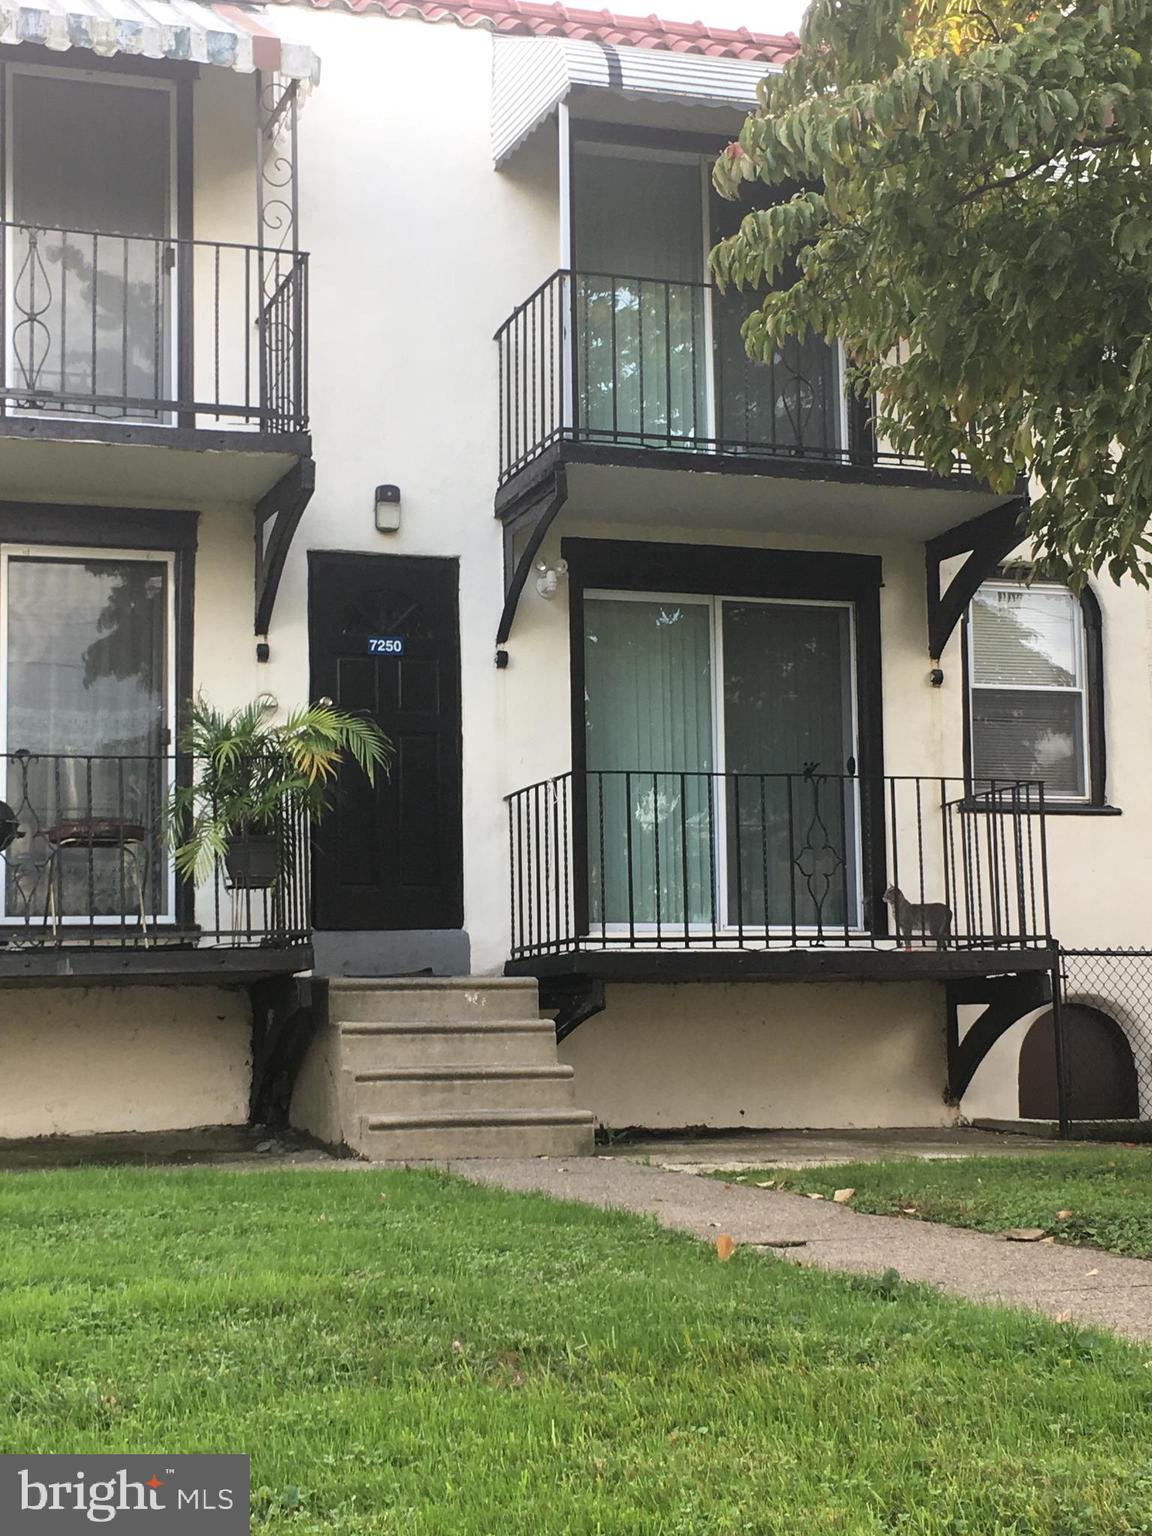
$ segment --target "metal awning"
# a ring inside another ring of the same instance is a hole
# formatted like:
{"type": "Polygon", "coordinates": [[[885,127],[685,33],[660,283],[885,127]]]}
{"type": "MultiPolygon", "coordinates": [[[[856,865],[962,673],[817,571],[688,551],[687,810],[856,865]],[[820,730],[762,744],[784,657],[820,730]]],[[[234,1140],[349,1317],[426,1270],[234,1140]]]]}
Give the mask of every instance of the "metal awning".
{"type": "Polygon", "coordinates": [[[33,0],[0,0],[0,44],[34,43],[53,51],[88,50],[102,57],[123,55],[215,65],[241,72],[260,70],[315,83],[319,77],[319,59],[310,47],[283,39],[262,8],[203,3],[199,0],[33,0]]]}
{"type": "Polygon", "coordinates": [[[762,60],[709,57],[701,54],[563,38],[499,36],[493,38],[493,103],[492,130],[494,163],[499,166],[576,90],[610,91],[629,98],[684,102],[747,111],[757,104],[757,85],[767,74],[778,72],[780,67],[762,60]]]}

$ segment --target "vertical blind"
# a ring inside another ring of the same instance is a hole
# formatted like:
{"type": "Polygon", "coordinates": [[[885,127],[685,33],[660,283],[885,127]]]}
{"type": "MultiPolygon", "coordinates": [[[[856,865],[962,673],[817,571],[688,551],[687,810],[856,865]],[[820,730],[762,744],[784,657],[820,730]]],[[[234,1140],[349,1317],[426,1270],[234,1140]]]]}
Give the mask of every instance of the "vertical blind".
{"type": "Polygon", "coordinates": [[[841,924],[858,914],[855,786],[844,779],[853,750],[851,616],[846,606],[589,594],[585,603],[585,664],[590,906],[594,923],[841,924]]]}

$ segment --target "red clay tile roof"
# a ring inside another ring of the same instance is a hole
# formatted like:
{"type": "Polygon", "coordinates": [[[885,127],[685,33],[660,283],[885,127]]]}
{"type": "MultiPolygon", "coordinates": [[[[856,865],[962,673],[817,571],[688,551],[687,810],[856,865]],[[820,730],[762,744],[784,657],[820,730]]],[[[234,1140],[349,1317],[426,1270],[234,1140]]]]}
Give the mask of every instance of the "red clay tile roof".
{"type": "Polygon", "coordinates": [[[638,17],[579,8],[538,0],[308,0],[316,8],[342,7],[355,12],[378,10],[391,17],[414,16],[429,21],[453,20],[461,25],[485,27],[499,33],[591,40],[615,45],[638,46],[692,54],[782,63],[796,52],[799,43],[793,33],[782,36],[708,26],[702,23],[664,20],[656,16],[638,17]]]}

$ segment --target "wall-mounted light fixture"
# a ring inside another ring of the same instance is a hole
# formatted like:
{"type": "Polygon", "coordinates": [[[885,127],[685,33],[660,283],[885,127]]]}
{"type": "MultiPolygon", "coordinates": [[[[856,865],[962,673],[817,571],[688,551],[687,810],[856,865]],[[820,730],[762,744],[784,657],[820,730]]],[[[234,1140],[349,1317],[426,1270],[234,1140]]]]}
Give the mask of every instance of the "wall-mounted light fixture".
{"type": "Polygon", "coordinates": [[[399,529],[401,496],[400,488],[396,485],[386,484],[377,486],[375,492],[375,525],[378,532],[394,532],[399,529]]]}
{"type": "Polygon", "coordinates": [[[537,573],[536,588],[540,596],[550,600],[556,595],[559,583],[559,578],[567,574],[569,564],[561,558],[552,567],[542,560],[536,564],[537,573]]]}

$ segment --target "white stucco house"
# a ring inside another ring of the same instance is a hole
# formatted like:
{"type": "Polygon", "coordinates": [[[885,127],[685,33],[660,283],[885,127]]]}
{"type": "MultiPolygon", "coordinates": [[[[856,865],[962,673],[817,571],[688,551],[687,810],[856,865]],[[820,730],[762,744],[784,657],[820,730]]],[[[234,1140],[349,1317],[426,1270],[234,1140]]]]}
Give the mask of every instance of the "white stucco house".
{"type": "Polygon", "coordinates": [[[753,366],[738,333],[751,299],[709,286],[707,249],[747,211],[714,196],[708,168],[796,40],[514,0],[379,0],[251,5],[122,0],[114,15],[68,0],[0,0],[4,161],[0,536],[0,1137],[239,1123],[282,1111],[323,1138],[377,1151],[580,1149],[602,1127],[926,1126],[1033,1114],[1022,1045],[1048,996],[1058,941],[1085,946],[1147,943],[1152,831],[1143,780],[1152,751],[1152,606],[1143,592],[1103,583],[1083,598],[1018,581],[1024,489],[997,496],[959,464],[940,479],[878,441],[867,406],[846,394],[841,348],[814,337],[753,366]],[[173,871],[162,809],[189,766],[179,743],[194,691],[229,709],[268,692],[285,708],[320,695],[374,715],[398,749],[393,773],[373,787],[350,769],[312,840],[298,839],[275,887],[238,889],[223,870],[195,891],[173,871]]]}

